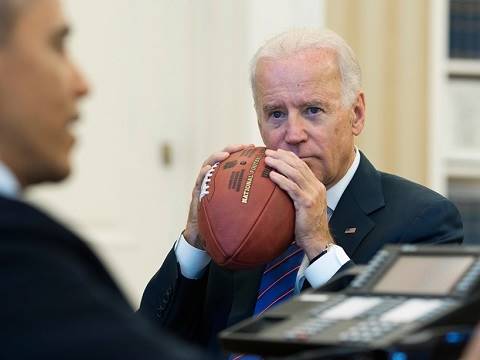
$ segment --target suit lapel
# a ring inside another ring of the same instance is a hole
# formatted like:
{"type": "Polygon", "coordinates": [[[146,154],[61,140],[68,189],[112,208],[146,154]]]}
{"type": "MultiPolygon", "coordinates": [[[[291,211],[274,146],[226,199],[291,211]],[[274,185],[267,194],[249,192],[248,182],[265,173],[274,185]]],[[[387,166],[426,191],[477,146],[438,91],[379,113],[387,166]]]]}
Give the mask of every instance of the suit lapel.
{"type": "Polygon", "coordinates": [[[334,238],[338,245],[342,246],[348,255],[352,257],[357,248],[370,231],[372,231],[376,224],[369,216],[373,212],[385,206],[383,192],[380,175],[373,166],[361,152],[361,158],[359,166],[354,176],[342,195],[330,221],[330,225],[334,238]]]}
{"type": "Polygon", "coordinates": [[[375,223],[366,215],[360,207],[356,205],[351,193],[345,191],[330,221],[330,226],[336,243],[342,247],[350,258],[365,236],[375,227],[375,223]],[[341,216],[336,216],[336,214],[341,214],[341,216]]]}

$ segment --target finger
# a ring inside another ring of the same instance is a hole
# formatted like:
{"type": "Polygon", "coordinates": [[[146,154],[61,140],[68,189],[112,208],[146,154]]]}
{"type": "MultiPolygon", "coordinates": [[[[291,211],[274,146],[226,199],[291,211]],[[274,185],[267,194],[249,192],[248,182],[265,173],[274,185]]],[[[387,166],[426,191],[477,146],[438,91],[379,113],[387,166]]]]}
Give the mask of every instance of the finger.
{"type": "Polygon", "coordinates": [[[299,160],[293,162],[293,164],[287,162],[283,159],[267,156],[265,159],[265,163],[283,175],[297,184],[301,187],[304,187],[308,185],[310,181],[313,181],[315,177],[304,161],[297,158],[299,160]]]}
{"type": "Polygon", "coordinates": [[[196,195],[200,192],[200,188],[204,178],[207,173],[212,167],[215,164],[224,160],[230,156],[230,153],[225,151],[221,151],[223,152],[218,152],[211,155],[207,158],[204,163],[203,163],[195,182],[194,193],[196,195]]]}
{"type": "MultiPolygon", "coordinates": [[[[293,152],[280,149],[275,151],[271,150],[267,150],[266,155],[266,161],[271,163],[272,168],[276,164],[287,164],[291,168],[290,171],[298,170],[303,173],[308,171],[308,165],[293,152]]],[[[285,171],[288,171],[288,168],[285,168],[285,171]]],[[[288,173],[283,173],[286,175],[288,173]]],[[[277,169],[280,170],[280,167],[277,169]]]]}
{"type": "Polygon", "coordinates": [[[293,152],[281,149],[275,150],[268,149],[267,151],[266,149],[266,156],[281,160],[282,160],[293,167],[295,167],[299,164],[304,161],[300,158],[293,152]]]}
{"type": "Polygon", "coordinates": [[[289,197],[293,200],[296,205],[301,206],[300,204],[305,204],[303,205],[310,206],[314,202],[317,196],[321,196],[321,192],[326,191],[322,184],[316,178],[313,174],[308,178],[303,178],[301,182],[296,182],[286,176],[285,175],[275,171],[270,171],[270,179],[275,183],[282,189],[288,193],[289,197]]]}
{"type": "Polygon", "coordinates": [[[219,162],[225,160],[230,154],[229,152],[223,151],[221,152],[217,152],[209,156],[202,165],[202,169],[205,166],[209,165],[213,165],[217,162],[219,162]]]}
{"type": "Polygon", "coordinates": [[[195,184],[195,188],[199,188],[200,187],[203,180],[208,171],[213,167],[209,164],[202,167],[196,179],[195,184]]]}
{"type": "Polygon", "coordinates": [[[248,147],[253,147],[256,145],[250,144],[233,144],[226,146],[222,151],[218,152],[217,152],[209,156],[202,166],[208,165],[212,165],[216,163],[224,160],[232,153],[242,150],[248,147]]]}
{"type": "Polygon", "coordinates": [[[292,201],[296,202],[301,196],[301,188],[295,183],[283,175],[275,171],[271,171],[269,174],[270,179],[278,186],[287,193],[292,200],[292,201]]]}
{"type": "Polygon", "coordinates": [[[214,153],[208,157],[202,165],[202,167],[196,179],[194,190],[193,192],[195,195],[199,193],[202,182],[206,174],[211,168],[214,164],[222,161],[226,159],[230,154],[234,152],[239,151],[248,147],[253,147],[256,145],[250,144],[233,144],[225,147],[223,151],[214,153]]]}
{"type": "Polygon", "coordinates": [[[299,158],[294,152],[286,150],[280,149],[275,150],[271,149],[266,149],[265,153],[266,153],[267,156],[270,156],[276,158],[285,158],[289,157],[291,158],[295,158],[299,159],[299,158]]]}
{"type": "Polygon", "coordinates": [[[222,150],[229,153],[231,153],[236,152],[244,149],[248,147],[253,147],[256,145],[252,144],[232,144],[227,146],[222,150]]]}

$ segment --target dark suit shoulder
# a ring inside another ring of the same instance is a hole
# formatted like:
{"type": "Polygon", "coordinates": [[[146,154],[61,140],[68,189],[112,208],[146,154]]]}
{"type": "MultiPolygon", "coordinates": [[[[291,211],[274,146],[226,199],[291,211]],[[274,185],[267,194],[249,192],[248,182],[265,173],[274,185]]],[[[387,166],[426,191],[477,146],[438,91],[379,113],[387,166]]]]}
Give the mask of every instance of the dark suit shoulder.
{"type": "Polygon", "coordinates": [[[459,212],[452,202],[434,191],[426,187],[401,177],[377,170],[361,152],[361,159],[357,171],[343,194],[331,220],[332,227],[336,241],[344,247],[352,260],[360,264],[368,262],[379,249],[386,244],[410,243],[415,244],[423,243],[434,244],[440,244],[461,243],[463,239],[463,227],[459,212]],[[356,228],[355,235],[343,233],[346,228],[356,228]]]}
{"type": "Polygon", "coordinates": [[[460,214],[456,207],[451,201],[440,194],[422,185],[393,174],[379,172],[381,179],[385,201],[385,209],[392,219],[392,221],[397,221],[405,226],[405,230],[401,232],[401,236],[398,240],[399,242],[418,243],[461,243],[463,240],[463,227],[460,214]]]}
{"type": "Polygon", "coordinates": [[[167,334],[159,331],[135,314],[114,282],[95,255],[81,239],[45,213],[25,203],[0,197],[0,280],[4,294],[0,299],[0,307],[5,310],[0,315],[2,346],[0,350],[0,358],[31,359],[58,359],[67,357],[71,359],[174,359],[178,360],[203,359],[203,355],[167,334]]]}
{"type": "Polygon", "coordinates": [[[33,206],[22,201],[13,200],[0,197],[0,235],[2,239],[0,243],[0,249],[3,253],[14,250],[25,255],[30,252],[34,252],[39,260],[43,256],[59,264],[65,261],[78,268],[90,273],[97,279],[103,281],[111,287],[115,292],[119,292],[105,268],[87,244],[77,235],[45,212],[33,206]]]}
{"type": "Polygon", "coordinates": [[[402,177],[377,170],[362,152],[359,166],[347,189],[352,192],[360,207],[368,214],[385,206],[387,202],[393,202],[395,204],[402,204],[402,206],[417,205],[424,203],[430,203],[440,201],[445,201],[450,202],[446,198],[434,191],[424,186],[402,177]]]}
{"type": "Polygon", "coordinates": [[[412,201],[416,206],[420,203],[428,203],[440,201],[444,201],[451,202],[440,194],[427,187],[402,177],[392,174],[383,172],[379,172],[384,195],[388,199],[401,199],[402,204],[412,201]]]}
{"type": "Polygon", "coordinates": [[[0,196],[0,231],[8,233],[17,236],[21,236],[33,233],[37,236],[43,236],[47,234],[51,237],[54,236],[61,237],[73,242],[82,242],[79,237],[65,227],[59,222],[42,210],[38,209],[34,206],[25,202],[17,200],[4,198],[0,196]]]}
{"type": "MultiPolygon", "coordinates": [[[[10,264],[7,270],[17,267],[17,273],[28,272],[38,277],[49,277],[53,279],[69,278],[71,283],[78,280],[100,285],[122,300],[123,298],[118,288],[111,278],[106,269],[86,243],[82,239],[46,213],[24,202],[0,197],[0,257],[10,264]]],[[[18,280],[14,273],[12,273],[12,280],[18,280]]],[[[51,280],[45,283],[50,284],[51,280]]]]}

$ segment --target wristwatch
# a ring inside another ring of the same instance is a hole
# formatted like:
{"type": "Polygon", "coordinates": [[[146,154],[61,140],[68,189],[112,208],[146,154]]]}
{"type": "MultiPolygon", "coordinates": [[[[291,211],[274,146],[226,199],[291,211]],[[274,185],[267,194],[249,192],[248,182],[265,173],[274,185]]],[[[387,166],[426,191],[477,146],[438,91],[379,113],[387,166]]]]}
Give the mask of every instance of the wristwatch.
{"type": "Polygon", "coordinates": [[[335,244],[333,243],[328,243],[324,249],[323,251],[322,251],[310,261],[310,265],[311,264],[327,253],[331,247],[332,248],[335,244]]]}

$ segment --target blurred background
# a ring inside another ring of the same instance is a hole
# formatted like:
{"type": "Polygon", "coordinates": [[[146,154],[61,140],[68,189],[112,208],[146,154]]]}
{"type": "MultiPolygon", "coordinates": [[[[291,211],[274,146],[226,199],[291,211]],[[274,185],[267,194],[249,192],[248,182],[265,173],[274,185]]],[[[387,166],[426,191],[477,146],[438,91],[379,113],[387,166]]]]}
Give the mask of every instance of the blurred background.
{"type": "Polygon", "coordinates": [[[209,154],[231,143],[255,143],[261,146],[248,79],[250,58],[265,39],[289,27],[313,25],[330,28],[344,37],[358,55],[363,71],[363,86],[366,94],[367,124],[357,143],[378,169],[403,176],[430,187],[452,199],[460,209],[465,223],[467,244],[480,241],[480,110],[480,0],[117,0],[65,0],[66,10],[75,30],[70,49],[92,85],[93,93],[82,105],[82,117],[77,130],[79,141],[74,156],[75,174],[61,186],[43,186],[30,192],[29,198],[47,208],[83,234],[106,262],[134,305],[138,306],[145,284],[156,271],[184,227],[193,183],[202,162],[209,154]]]}

